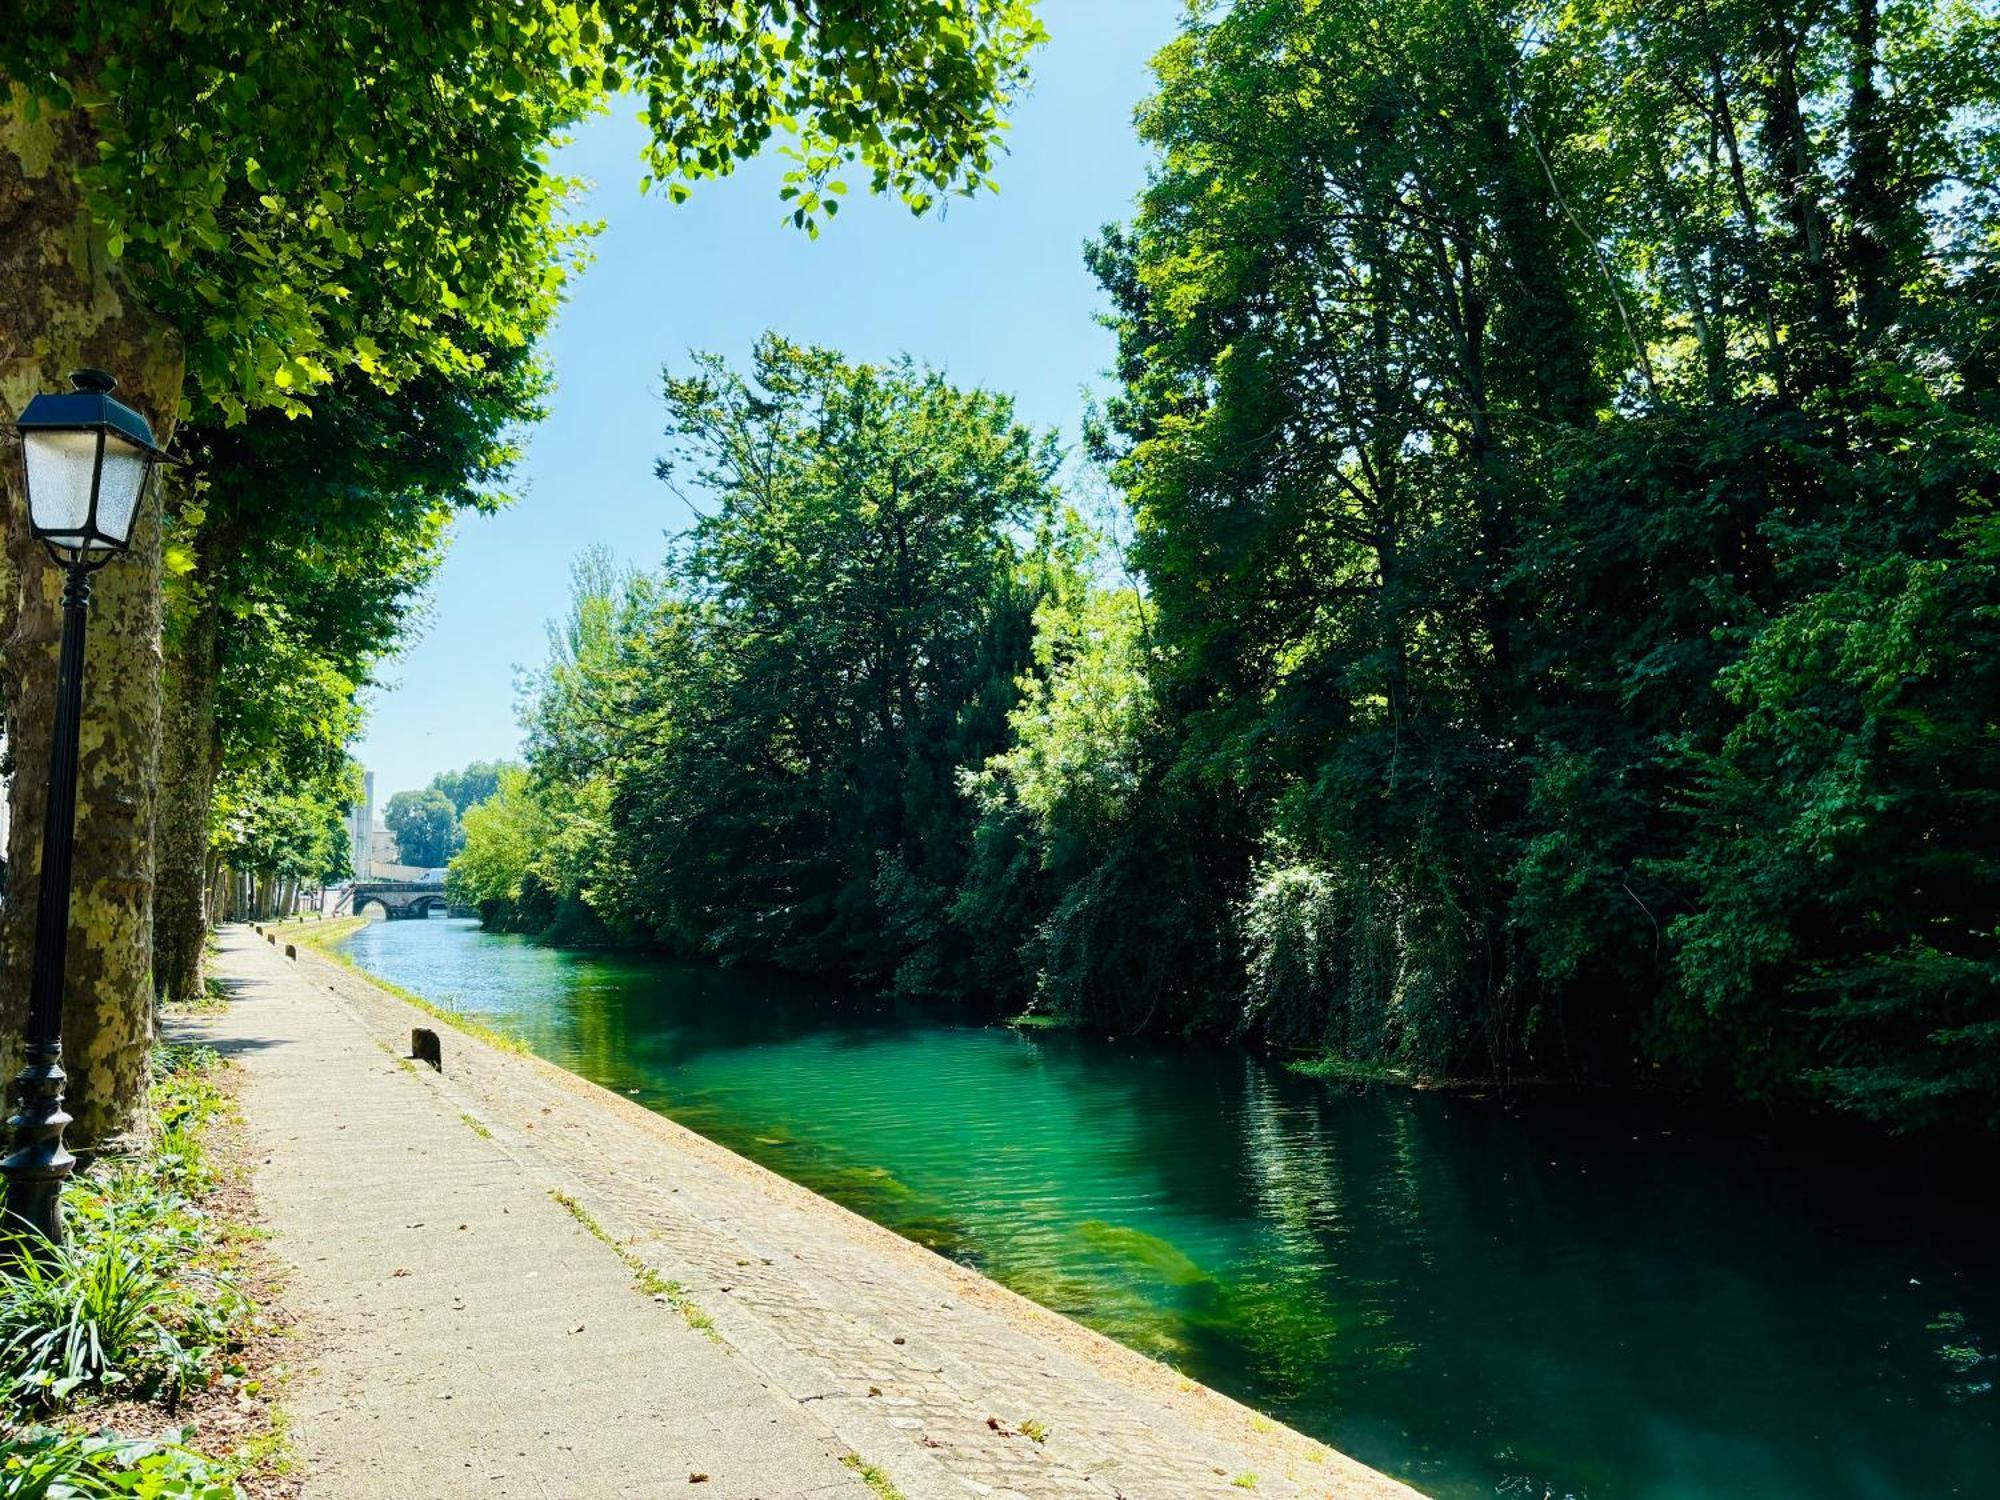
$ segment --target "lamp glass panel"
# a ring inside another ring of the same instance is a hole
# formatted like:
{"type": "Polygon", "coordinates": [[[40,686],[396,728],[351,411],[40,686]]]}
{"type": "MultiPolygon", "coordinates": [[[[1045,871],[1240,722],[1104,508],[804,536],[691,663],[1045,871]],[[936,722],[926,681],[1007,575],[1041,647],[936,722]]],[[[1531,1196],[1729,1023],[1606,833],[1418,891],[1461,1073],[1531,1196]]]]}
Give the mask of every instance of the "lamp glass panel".
{"type": "Polygon", "coordinates": [[[96,459],[98,435],[95,431],[50,431],[23,432],[32,528],[58,541],[79,537],[87,523],[93,471],[96,459]]]}
{"type": "Polygon", "coordinates": [[[99,549],[120,548],[128,544],[148,470],[148,456],[145,451],[115,436],[107,435],[97,511],[97,529],[107,541],[97,541],[92,544],[99,549]]]}

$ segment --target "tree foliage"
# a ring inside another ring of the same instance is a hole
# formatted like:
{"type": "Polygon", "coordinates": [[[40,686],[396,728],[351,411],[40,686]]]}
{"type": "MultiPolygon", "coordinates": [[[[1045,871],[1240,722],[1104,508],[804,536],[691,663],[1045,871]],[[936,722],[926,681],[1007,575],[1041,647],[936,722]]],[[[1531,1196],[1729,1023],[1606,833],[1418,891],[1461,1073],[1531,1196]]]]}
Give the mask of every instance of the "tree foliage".
{"type": "Polygon", "coordinates": [[[503,774],[511,767],[511,763],[500,760],[472,762],[460,770],[437,773],[429,784],[440,791],[451,801],[457,813],[462,819],[472,808],[498,795],[503,774]]]}
{"type": "Polygon", "coordinates": [[[1055,526],[1051,447],[1016,424],[1007,400],[954,387],[907,362],[875,368],[767,337],[746,376],[709,357],[666,384],[673,452],[661,476],[700,494],[714,509],[681,537],[660,577],[621,577],[598,558],[580,568],[574,609],[536,686],[528,717],[531,762],[562,804],[605,808],[603,858],[584,862],[591,886],[561,889],[615,926],[679,946],[932,987],[960,960],[946,916],[963,873],[969,819],[957,775],[1003,743],[1015,675],[1026,661],[1040,564],[1055,526]]]}
{"type": "Polygon", "coordinates": [[[1834,1102],[1900,1126],[1994,1122],[2000,1081],[2000,861],[1995,861],[1994,543],[2000,30],[1989,9],[1940,0],[1482,6],[1471,0],[1241,0],[1193,9],[1138,120],[1156,161],[1134,216],[1090,247],[1118,340],[1117,389],[1090,436],[1135,519],[1126,584],[1058,541],[1009,558],[990,538],[949,563],[958,584],[906,614],[880,526],[905,477],[773,368],[751,393],[712,373],[672,389],[678,431],[698,435],[722,509],[694,531],[664,578],[605,593],[598,636],[544,678],[531,754],[537,778],[606,775],[619,919],[677,943],[858,973],[895,968],[903,983],[1025,1000],[1099,1025],[1243,1034],[1419,1072],[1585,1076],[1706,1087],[1735,1098],[1834,1102]]]}
{"type": "MultiPolygon", "coordinates": [[[[396,839],[401,864],[426,868],[444,868],[466,844],[472,812],[500,794],[506,774],[519,769],[508,761],[476,761],[461,770],[437,773],[423,789],[399,791],[390,797],[385,809],[385,823],[396,839]]],[[[478,897],[466,903],[478,905],[478,897]]]]}
{"type": "Polygon", "coordinates": [[[1041,32],[1022,0],[787,0],[486,4],[473,0],[396,0],[371,6],[157,5],[147,0],[26,0],[0,38],[0,72],[45,111],[86,113],[97,154],[79,173],[105,247],[186,339],[190,407],[236,420],[259,404],[303,413],[313,394],[350,368],[392,385],[427,370],[457,372],[480,362],[482,346],[525,347],[551,307],[581,227],[560,212],[567,186],[543,165],[551,137],[623,89],[644,94],[653,174],[680,195],[690,180],[723,174],[782,130],[799,162],[786,194],[801,225],[835,213],[844,161],[922,209],[935,193],[985,185],[1001,120],[1041,32]]]}
{"type": "MultiPolygon", "coordinates": [[[[1172,1015],[1433,1070],[1621,1073],[1638,1063],[1755,1095],[1823,1095],[1902,1123],[1989,1112],[1996,1076],[1995,865],[1973,853],[1990,820],[1991,726],[1976,667],[1996,597],[1982,548],[1992,498],[1993,150],[1992,18],[1957,4],[1484,6],[1269,1],[1198,14],[1159,60],[1160,91],[1140,116],[1159,163],[1132,225],[1107,231],[1091,256],[1117,311],[1121,385],[1102,444],[1138,515],[1137,562],[1156,610],[1159,725],[1137,817],[1178,838],[1191,785],[1210,798],[1195,815],[1232,850],[1174,896],[1195,929],[1235,913],[1202,995],[1162,994],[1172,1015]]],[[[1133,912],[1097,865],[1064,890],[1116,931],[1133,912]]]]}
{"type": "Polygon", "coordinates": [[[400,863],[427,869],[443,867],[460,848],[462,837],[456,809],[447,795],[433,786],[420,790],[399,791],[390,797],[385,807],[384,820],[396,841],[400,863]]]}

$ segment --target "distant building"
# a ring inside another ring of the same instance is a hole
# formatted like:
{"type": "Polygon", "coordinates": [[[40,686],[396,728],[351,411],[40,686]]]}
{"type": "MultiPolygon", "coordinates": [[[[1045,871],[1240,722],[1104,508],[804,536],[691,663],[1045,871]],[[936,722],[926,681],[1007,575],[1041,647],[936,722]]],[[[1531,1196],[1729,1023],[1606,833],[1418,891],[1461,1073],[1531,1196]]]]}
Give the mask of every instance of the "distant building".
{"type": "Polygon", "coordinates": [[[442,867],[428,868],[395,864],[377,864],[371,874],[371,879],[428,884],[442,884],[448,872],[442,867]]]}
{"type": "MultiPolygon", "coordinates": [[[[350,861],[356,878],[370,876],[376,862],[375,833],[376,827],[374,793],[374,775],[372,771],[364,771],[364,799],[352,807],[349,815],[350,861]]],[[[390,852],[392,862],[394,851],[392,845],[390,852]]]]}

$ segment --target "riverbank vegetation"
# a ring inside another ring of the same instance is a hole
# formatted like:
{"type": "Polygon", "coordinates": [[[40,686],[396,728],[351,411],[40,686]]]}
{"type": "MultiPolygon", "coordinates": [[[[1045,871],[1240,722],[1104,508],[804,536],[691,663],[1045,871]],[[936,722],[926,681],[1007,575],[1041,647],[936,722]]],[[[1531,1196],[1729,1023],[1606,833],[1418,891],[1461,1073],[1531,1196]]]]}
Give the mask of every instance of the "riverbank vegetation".
{"type": "Polygon", "coordinates": [[[1088,437],[1137,524],[1130,546],[1110,549],[1061,510],[1050,458],[993,397],[767,339],[747,373],[708,362],[668,378],[669,482],[696,485],[710,508],[657,573],[627,576],[589,560],[527,710],[530,767],[469,818],[453,881],[499,922],[564,938],[621,938],[1033,1008],[1108,1029],[1198,1031],[1317,1050],[1361,1070],[1582,1078],[1855,1110],[1895,1127],[2000,1125],[2000,809],[1999,650],[1995,21],[1960,4],[1516,7],[1269,0],[1198,11],[1164,52],[1138,124],[1155,164],[1135,214],[1089,248],[1118,339],[1117,388],[1088,437]]]}
{"type": "Polygon", "coordinates": [[[623,575],[596,557],[577,569],[573,609],[536,684],[527,727],[536,779],[515,775],[467,819],[467,850],[452,866],[453,895],[507,924],[560,935],[637,934],[681,948],[929,987],[950,982],[961,952],[946,913],[964,877],[974,813],[956,783],[961,770],[1004,747],[1015,679],[1028,665],[1037,602],[1075,580],[1075,530],[1054,503],[1054,447],[1017,424],[1005,398],[959,390],[916,366],[866,367],[769,337],[746,375],[708,359],[667,386],[675,453],[661,468],[669,482],[697,484],[717,508],[682,538],[661,575],[623,575]]]}

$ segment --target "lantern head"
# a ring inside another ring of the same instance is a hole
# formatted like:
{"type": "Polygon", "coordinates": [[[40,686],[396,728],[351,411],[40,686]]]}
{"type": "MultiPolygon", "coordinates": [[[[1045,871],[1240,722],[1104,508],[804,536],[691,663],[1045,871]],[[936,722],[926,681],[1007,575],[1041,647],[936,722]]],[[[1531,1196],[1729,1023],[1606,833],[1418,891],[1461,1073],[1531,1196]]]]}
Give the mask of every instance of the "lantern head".
{"type": "Polygon", "coordinates": [[[72,392],[34,396],[17,422],[24,449],[31,532],[62,562],[98,565],[127,550],[147,485],[163,454],[144,415],[111,396],[117,382],[103,371],[83,370],[72,373],[72,392]]]}

